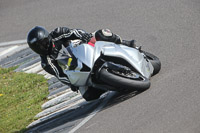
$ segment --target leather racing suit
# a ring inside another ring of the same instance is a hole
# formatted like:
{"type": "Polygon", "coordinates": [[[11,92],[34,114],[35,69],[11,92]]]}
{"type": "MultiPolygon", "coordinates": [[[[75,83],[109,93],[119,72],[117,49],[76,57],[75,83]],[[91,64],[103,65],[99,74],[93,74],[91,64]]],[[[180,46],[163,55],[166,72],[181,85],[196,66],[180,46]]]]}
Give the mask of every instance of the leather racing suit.
{"type": "MultiPolygon", "coordinates": [[[[55,76],[63,83],[70,86],[73,91],[76,91],[77,89],[78,88],[70,84],[70,82],[67,76],[63,71],[56,60],[57,56],[63,45],[66,47],[68,46],[69,41],[77,39],[79,39],[85,42],[89,42],[92,36],[92,34],[90,34],[82,30],[78,29],[70,29],[66,27],[58,27],[49,34],[50,41],[52,44],[52,49],[50,54],[46,56],[40,56],[41,58],[41,64],[43,69],[50,74],[55,76]]],[[[105,30],[99,30],[95,32],[95,37],[97,41],[99,40],[115,42],[116,43],[121,43],[121,40],[119,36],[114,34],[110,32],[111,31],[107,29],[105,30]]],[[[88,89],[88,91],[82,96],[88,101],[93,100],[99,98],[102,93],[104,93],[104,91],[95,89],[96,88],[90,88],[92,89],[88,89]]]]}

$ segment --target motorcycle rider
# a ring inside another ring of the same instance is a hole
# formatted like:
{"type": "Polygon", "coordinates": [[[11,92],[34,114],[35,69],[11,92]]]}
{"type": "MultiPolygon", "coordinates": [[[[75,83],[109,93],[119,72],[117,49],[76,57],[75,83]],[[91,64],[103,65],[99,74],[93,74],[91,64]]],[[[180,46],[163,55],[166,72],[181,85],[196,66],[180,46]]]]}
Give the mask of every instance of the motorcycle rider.
{"type": "MultiPolygon", "coordinates": [[[[64,73],[62,69],[59,65],[56,59],[57,58],[60,51],[63,46],[66,47],[68,46],[70,41],[77,39],[79,39],[86,43],[90,41],[92,37],[96,39],[96,41],[106,41],[113,42],[117,44],[121,44],[126,45],[131,47],[135,47],[134,40],[131,41],[121,40],[120,36],[113,33],[108,29],[101,29],[93,33],[88,33],[83,30],[79,29],[72,29],[65,27],[59,27],[54,30],[50,33],[44,28],[40,26],[35,27],[29,31],[27,38],[27,42],[30,48],[35,52],[40,55],[41,59],[41,65],[44,70],[50,74],[51,74],[55,76],[63,83],[70,86],[72,90],[73,91],[77,91],[78,87],[72,85],[68,79],[67,75],[65,74],[64,73]]],[[[105,91],[89,87],[87,90],[82,96],[88,101],[96,99],[100,97],[105,91]]],[[[73,63],[76,68],[76,61],[72,60],[72,65],[73,63]]]]}

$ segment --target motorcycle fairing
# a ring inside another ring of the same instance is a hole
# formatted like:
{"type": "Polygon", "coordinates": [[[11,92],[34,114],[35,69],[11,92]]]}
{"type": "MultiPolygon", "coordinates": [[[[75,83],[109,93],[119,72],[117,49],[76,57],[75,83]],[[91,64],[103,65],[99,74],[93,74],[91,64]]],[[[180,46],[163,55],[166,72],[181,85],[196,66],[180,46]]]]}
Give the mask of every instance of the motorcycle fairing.
{"type": "Polygon", "coordinates": [[[144,54],[139,52],[139,50],[125,46],[121,45],[117,45],[111,42],[98,41],[95,43],[95,47],[91,46],[87,44],[82,44],[75,47],[72,46],[74,45],[70,45],[71,50],[74,55],[78,60],[78,67],[76,67],[80,69],[70,70],[64,71],[64,72],[68,77],[71,83],[72,84],[76,86],[86,86],[87,84],[88,79],[90,75],[90,72],[84,72],[80,71],[81,66],[82,68],[82,63],[83,63],[89,67],[92,70],[94,63],[101,55],[102,54],[106,56],[114,57],[118,57],[123,59],[130,63],[139,73],[148,78],[150,78],[150,77],[153,72],[153,67],[151,63],[146,59],[144,54]]]}
{"type": "Polygon", "coordinates": [[[89,72],[81,71],[80,71],[83,65],[83,63],[89,67],[90,69],[91,70],[92,70],[93,64],[93,60],[94,50],[95,50],[93,46],[86,44],[82,44],[78,46],[74,47],[73,46],[71,43],[70,46],[69,46],[73,54],[77,59],[77,65],[78,65],[75,70],[68,70],[63,72],[68,76],[68,77],[70,81],[70,83],[76,86],[86,86],[88,78],[90,74],[90,70],[89,72]]]}
{"type": "Polygon", "coordinates": [[[114,57],[118,57],[123,59],[130,63],[139,73],[148,78],[150,78],[153,72],[153,67],[151,63],[143,57],[145,57],[145,55],[144,54],[139,52],[139,50],[122,45],[117,45],[111,42],[98,41],[95,45],[96,50],[95,48],[94,60],[95,60],[99,57],[101,53],[106,56],[114,57]]]}

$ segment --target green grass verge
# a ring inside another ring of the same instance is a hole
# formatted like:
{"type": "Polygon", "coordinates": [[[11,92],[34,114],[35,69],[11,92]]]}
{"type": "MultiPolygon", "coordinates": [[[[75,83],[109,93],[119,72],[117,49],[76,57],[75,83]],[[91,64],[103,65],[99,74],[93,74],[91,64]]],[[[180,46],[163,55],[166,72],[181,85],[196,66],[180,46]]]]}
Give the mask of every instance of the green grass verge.
{"type": "Polygon", "coordinates": [[[41,105],[46,101],[46,97],[48,94],[48,85],[47,81],[42,75],[32,74],[28,74],[20,72],[14,72],[12,71],[16,68],[10,68],[6,69],[0,68],[0,133],[24,132],[29,124],[34,121],[34,116],[41,111],[41,105]]]}

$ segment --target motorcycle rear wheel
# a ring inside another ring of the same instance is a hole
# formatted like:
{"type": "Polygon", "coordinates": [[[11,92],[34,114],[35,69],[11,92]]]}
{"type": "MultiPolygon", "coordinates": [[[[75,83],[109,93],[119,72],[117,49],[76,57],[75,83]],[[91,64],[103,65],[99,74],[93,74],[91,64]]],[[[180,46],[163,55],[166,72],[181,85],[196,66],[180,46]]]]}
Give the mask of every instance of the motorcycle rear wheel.
{"type": "Polygon", "coordinates": [[[132,77],[131,77],[130,73],[129,75],[121,73],[119,74],[115,72],[111,71],[107,68],[102,68],[100,72],[99,73],[99,79],[103,82],[111,86],[116,88],[116,91],[131,90],[139,91],[143,91],[149,88],[150,86],[150,80],[145,77],[132,71],[132,75],[137,75],[132,77]]]}

